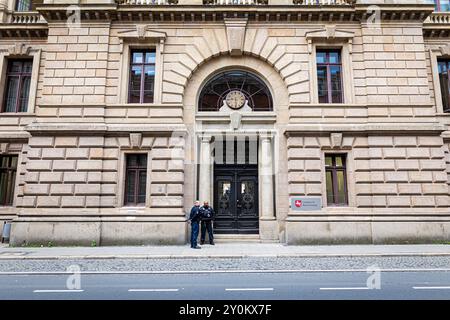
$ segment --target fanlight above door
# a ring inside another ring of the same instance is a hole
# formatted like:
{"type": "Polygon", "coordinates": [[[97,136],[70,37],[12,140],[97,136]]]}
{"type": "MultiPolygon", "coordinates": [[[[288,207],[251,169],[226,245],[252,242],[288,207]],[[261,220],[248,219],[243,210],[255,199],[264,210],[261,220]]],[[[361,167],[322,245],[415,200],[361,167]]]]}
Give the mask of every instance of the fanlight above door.
{"type": "Polygon", "coordinates": [[[273,105],[272,98],[268,88],[264,82],[258,77],[250,72],[238,70],[222,72],[216,75],[206,83],[201,92],[199,99],[199,111],[218,111],[222,106],[227,105],[230,109],[238,110],[245,106],[249,107],[254,111],[273,111],[273,105]]]}

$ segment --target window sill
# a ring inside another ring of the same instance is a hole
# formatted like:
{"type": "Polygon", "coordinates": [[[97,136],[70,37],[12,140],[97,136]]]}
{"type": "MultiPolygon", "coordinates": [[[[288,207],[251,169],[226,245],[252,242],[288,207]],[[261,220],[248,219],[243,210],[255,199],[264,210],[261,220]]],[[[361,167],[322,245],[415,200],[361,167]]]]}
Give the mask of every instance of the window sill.
{"type": "Polygon", "coordinates": [[[123,107],[130,108],[136,108],[143,107],[152,108],[150,107],[159,108],[174,107],[178,107],[182,108],[183,106],[182,104],[178,104],[170,103],[166,104],[158,103],[141,103],[143,104],[137,103],[120,103],[116,104],[107,104],[106,107],[111,108],[125,108],[123,107]]]}
{"type": "Polygon", "coordinates": [[[0,112],[0,117],[6,116],[7,117],[29,117],[36,116],[36,114],[35,113],[27,112],[0,112]]]}
{"type": "Polygon", "coordinates": [[[348,210],[350,208],[354,208],[347,205],[330,205],[328,206],[324,206],[323,209],[328,210],[339,211],[348,210]]]}
{"type": "Polygon", "coordinates": [[[307,107],[317,108],[318,107],[324,108],[329,107],[336,107],[355,108],[359,108],[363,107],[365,108],[369,106],[364,104],[346,103],[292,103],[291,105],[290,103],[290,108],[307,107]]]}
{"type": "Polygon", "coordinates": [[[15,215],[19,211],[18,208],[12,205],[10,206],[0,206],[0,215],[15,215]]]}
{"type": "Polygon", "coordinates": [[[137,205],[138,206],[124,206],[119,209],[128,210],[139,210],[144,209],[146,208],[145,204],[141,206],[137,205]]]}

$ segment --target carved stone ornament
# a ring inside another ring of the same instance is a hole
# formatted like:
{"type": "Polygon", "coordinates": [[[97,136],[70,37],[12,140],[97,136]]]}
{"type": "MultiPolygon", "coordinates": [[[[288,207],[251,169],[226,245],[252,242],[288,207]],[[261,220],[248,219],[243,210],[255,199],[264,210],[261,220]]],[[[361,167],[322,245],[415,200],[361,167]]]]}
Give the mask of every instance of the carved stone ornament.
{"type": "MultiPolygon", "coordinates": [[[[328,39],[338,40],[342,42],[347,42],[351,44],[353,40],[354,36],[354,32],[352,32],[345,30],[337,29],[336,25],[328,25],[321,29],[307,32],[305,35],[308,43],[308,50],[311,55],[312,51],[312,45],[313,41],[324,40],[330,40],[328,39]]],[[[349,52],[350,54],[352,51],[350,45],[349,52]]]]}
{"type": "Polygon", "coordinates": [[[142,141],[142,133],[130,133],[130,143],[132,148],[140,148],[142,141]]]}
{"type": "Polygon", "coordinates": [[[243,54],[244,41],[245,37],[247,23],[247,19],[225,19],[224,21],[225,25],[228,43],[229,51],[232,56],[237,56],[243,54]]]}
{"type": "Polygon", "coordinates": [[[341,133],[332,133],[330,134],[331,146],[333,148],[340,148],[342,146],[343,134],[341,133]]]}
{"type": "Polygon", "coordinates": [[[145,38],[145,34],[147,26],[145,25],[136,25],[136,29],[137,33],[139,39],[143,39],[145,38]]]}
{"type": "Polygon", "coordinates": [[[447,45],[441,46],[439,49],[440,52],[442,56],[450,56],[450,46],[448,43],[447,45]]]}
{"type": "Polygon", "coordinates": [[[349,39],[354,37],[354,32],[349,31],[340,29],[337,29],[336,25],[328,25],[323,28],[318,30],[316,30],[307,32],[305,35],[307,39],[349,39]]]}
{"type": "Polygon", "coordinates": [[[165,32],[152,29],[149,29],[149,25],[145,25],[137,24],[134,29],[125,30],[118,33],[118,37],[122,40],[127,38],[143,40],[151,40],[158,41],[167,37],[167,35],[165,32]]]}
{"type": "Polygon", "coordinates": [[[230,114],[230,126],[231,130],[237,130],[240,128],[241,124],[242,114],[236,111],[230,114]]]}
{"type": "Polygon", "coordinates": [[[8,145],[10,144],[6,143],[1,143],[0,146],[0,153],[6,153],[8,150],[8,145]]]}
{"type": "Polygon", "coordinates": [[[22,55],[30,55],[31,47],[23,43],[17,43],[12,46],[8,48],[8,51],[9,55],[17,55],[15,56],[22,55]]]}

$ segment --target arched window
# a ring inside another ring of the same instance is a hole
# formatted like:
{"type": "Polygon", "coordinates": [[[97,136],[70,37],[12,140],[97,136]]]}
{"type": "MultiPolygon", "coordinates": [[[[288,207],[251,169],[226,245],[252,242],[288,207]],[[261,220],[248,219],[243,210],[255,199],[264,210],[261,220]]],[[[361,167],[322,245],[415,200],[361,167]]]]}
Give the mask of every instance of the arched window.
{"type": "Polygon", "coordinates": [[[273,110],[273,104],[271,95],[269,90],[265,83],[260,78],[249,72],[240,70],[232,70],[219,73],[209,80],[202,90],[199,99],[199,111],[217,111],[227,103],[230,108],[239,109],[244,106],[248,106],[254,111],[269,111],[273,110]]]}

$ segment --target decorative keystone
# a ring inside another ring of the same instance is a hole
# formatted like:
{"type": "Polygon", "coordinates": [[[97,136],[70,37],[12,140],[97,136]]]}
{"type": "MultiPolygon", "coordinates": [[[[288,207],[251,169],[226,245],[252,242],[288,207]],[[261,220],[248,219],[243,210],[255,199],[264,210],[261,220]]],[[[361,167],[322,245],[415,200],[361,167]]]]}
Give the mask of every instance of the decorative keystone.
{"type": "Polygon", "coordinates": [[[130,133],[130,143],[132,148],[140,148],[142,141],[142,133],[130,133]]]}
{"type": "Polygon", "coordinates": [[[240,128],[242,116],[239,112],[234,112],[230,114],[230,126],[232,130],[236,130],[240,128]]]}
{"type": "Polygon", "coordinates": [[[243,50],[246,30],[247,23],[247,19],[233,19],[232,18],[224,20],[226,30],[228,43],[229,51],[232,56],[237,56],[243,54],[243,50]]]}
{"type": "Polygon", "coordinates": [[[23,43],[17,43],[12,46],[8,48],[8,53],[11,55],[17,55],[15,56],[22,55],[29,55],[31,50],[31,47],[23,43]]]}
{"type": "Polygon", "coordinates": [[[330,134],[331,146],[333,148],[340,148],[342,146],[343,134],[341,133],[332,133],[330,134]]]}

